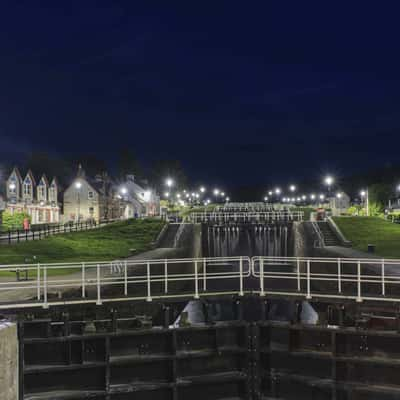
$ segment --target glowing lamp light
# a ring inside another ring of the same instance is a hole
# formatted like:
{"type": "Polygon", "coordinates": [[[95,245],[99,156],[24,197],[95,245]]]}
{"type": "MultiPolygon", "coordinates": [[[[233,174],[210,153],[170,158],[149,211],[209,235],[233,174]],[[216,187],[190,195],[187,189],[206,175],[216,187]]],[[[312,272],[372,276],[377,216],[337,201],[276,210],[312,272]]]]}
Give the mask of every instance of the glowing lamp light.
{"type": "Polygon", "coordinates": [[[128,191],[126,187],[122,187],[120,191],[123,195],[127,194],[128,191]]]}
{"type": "Polygon", "coordinates": [[[83,184],[79,181],[75,182],[75,188],[77,189],[81,189],[82,185],[83,184]]]}
{"type": "Polygon", "coordinates": [[[11,190],[15,190],[16,186],[16,184],[14,183],[10,183],[9,186],[10,191],[11,190]]]}
{"type": "Polygon", "coordinates": [[[333,184],[334,180],[332,176],[327,176],[324,181],[326,185],[331,186],[333,184]]]}
{"type": "Polygon", "coordinates": [[[289,189],[292,193],[293,192],[296,190],[296,186],[294,185],[290,185],[289,189]]]}
{"type": "Polygon", "coordinates": [[[366,191],[362,190],[360,193],[361,196],[364,197],[366,196],[366,191]]]}
{"type": "Polygon", "coordinates": [[[148,202],[149,201],[151,197],[151,193],[150,191],[146,191],[144,194],[143,199],[144,197],[144,201],[148,202]]]}
{"type": "Polygon", "coordinates": [[[167,178],[166,180],[166,184],[168,187],[172,187],[174,182],[173,181],[171,178],[167,178]]]}
{"type": "Polygon", "coordinates": [[[203,193],[205,192],[205,188],[204,187],[200,187],[200,192],[203,193]]]}

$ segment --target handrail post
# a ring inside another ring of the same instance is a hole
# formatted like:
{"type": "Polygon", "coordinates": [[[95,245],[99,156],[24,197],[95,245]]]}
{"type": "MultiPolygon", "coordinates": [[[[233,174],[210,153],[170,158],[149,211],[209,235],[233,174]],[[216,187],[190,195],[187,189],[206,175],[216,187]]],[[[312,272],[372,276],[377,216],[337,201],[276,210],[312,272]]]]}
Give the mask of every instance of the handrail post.
{"type": "Polygon", "coordinates": [[[260,258],[260,296],[265,296],[264,285],[264,262],[262,258],[260,258]]]}
{"type": "Polygon", "coordinates": [[[124,295],[127,296],[128,294],[128,281],[127,266],[127,262],[125,259],[124,268],[124,295]]]}
{"type": "Polygon", "coordinates": [[[41,299],[41,295],[40,280],[40,263],[38,263],[37,266],[37,300],[39,300],[41,299]]]}
{"type": "Polygon", "coordinates": [[[361,293],[361,261],[358,261],[357,264],[357,297],[356,302],[362,302],[361,293]]]}
{"type": "Polygon", "coordinates": [[[310,268],[311,268],[310,264],[310,260],[307,260],[307,293],[306,297],[307,299],[311,299],[312,298],[311,293],[311,284],[310,279],[311,281],[311,275],[310,268]]]}
{"type": "Polygon", "coordinates": [[[300,266],[300,260],[301,259],[297,258],[297,289],[300,293],[301,289],[301,283],[300,266]]]}
{"type": "Polygon", "coordinates": [[[168,263],[166,259],[165,258],[164,265],[164,293],[167,294],[168,292],[168,263]]]}
{"type": "Polygon", "coordinates": [[[382,295],[385,296],[385,263],[383,258],[382,261],[382,295]]]}
{"type": "Polygon", "coordinates": [[[146,301],[150,302],[152,301],[151,292],[151,277],[150,266],[150,262],[147,262],[147,297],[146,301]]]}
{"type": "Polygon", "coordinates": [[[207,263],[206,259],[203,259],[203,291],[206,291],[207,289],[207,263]]]}
{"type": "Polygon", "coordinates": [[[101,290],[100,273],[100,266],[101,265],[97,264],[97,299],[96,303],[97,305],[101,305],[102,304],[101,299],[101,290]]]}
{"type": "Polygon", "coordinates": [[[341,273],[341,260],[342,259],[338,258],[337,263],[338,263],[337,268],[338,266],[338,292],[340,293],[342,292],[342,288],[341,273]]]}
{"type": "Polygon", "coordinates": [[[241,255],[239,264],[240,278],[240,289],[239,296],[243,296],[244,295],[243,286],[243,258],[241,255]]]}
{"type": "Polygon", "coordinates": [[[85,290],[86,292],[85,287],[85,263],[82,263],[82,298],[83,298],[87,297],[85,295],[85,290]]]}
{"type": "Polygon", "coordinates": [[[195,277],[195,294],[194,298],[196,299],[199,299],[199,295],[198,278],[198,268],[197,259],[194,263],[195,277]]]}
{"type": "Polygon", "coordinates": [[[47,297],[47,270],[46,265],[44,265],[43,270],[43,296],[44,300],[43,304],[43,308],[48,308],[47,297]]]}

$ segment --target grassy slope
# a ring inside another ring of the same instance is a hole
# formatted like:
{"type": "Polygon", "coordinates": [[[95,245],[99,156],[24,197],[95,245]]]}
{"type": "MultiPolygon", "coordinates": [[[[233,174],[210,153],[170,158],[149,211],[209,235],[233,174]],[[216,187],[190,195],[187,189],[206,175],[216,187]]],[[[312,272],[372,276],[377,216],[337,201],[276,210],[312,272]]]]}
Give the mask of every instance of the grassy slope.
{"type": "Polygon", "coordinates": [[[112,260],[118,258],[126,257],[130,255],[130,249],[134,249],[138,252],[147,250],[151,248],[151,244],[156,238],[164,223],[163,221],[152,219],[146,219],[142,220],[133,220],[117,222],[101,228],[82,232],[70,233],[57,235],[38,241],[30,241],[12,245],[2,245],[0,248],[0,264],[8,264],[23,263],[26,258],[31,260],[33,256],[36,256],[36,262],[52,262],[91,261],[112,260]]]}
{"type": "Polygon", "coordinates": [[[391,223],[376,217],[335,217],[334,220],[347,239],[352,241],[354,248],[359,250],[366,251],[368,243],[376,245],[376,254],[385,257],[400,258],[400,225],[391,223]]]}

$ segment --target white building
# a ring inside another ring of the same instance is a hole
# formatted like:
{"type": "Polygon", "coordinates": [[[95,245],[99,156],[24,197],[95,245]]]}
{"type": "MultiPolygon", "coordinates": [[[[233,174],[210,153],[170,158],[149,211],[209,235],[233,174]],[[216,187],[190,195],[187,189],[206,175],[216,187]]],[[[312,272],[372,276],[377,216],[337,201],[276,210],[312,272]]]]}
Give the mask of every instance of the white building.
{"type": "Polygon", "coordinates": [[[160,214],[160,198],[153,189],[148,188],[146,189],[139,185],[135,180],[134,175],[127,175],[125,181],[117,188],[119,195],[125,204],[124,217],[129,218],[136,216],[154,216],[160,214]]]}
{"type": "Polygon", "coordinates": [[[329,207],[331,208],[333,216],[337,216],[343,213],[346,213],[350,206],[350,196],[343,192],[338,192],[335,197],[330,197],[329,200],[329,207]]]}
{"type": "Polygon", "coordinates": [[[32,172],[29,169],[23,180],[18,168],[14,168],[6,182],[6,210],[12,214],[16,212],[25,212],[31,216],[31,224],[60,223],[60,208],[58,202],[59,185],[55,177],[49,184],[46,176],[43,174],[37,184],[32,172]]]}

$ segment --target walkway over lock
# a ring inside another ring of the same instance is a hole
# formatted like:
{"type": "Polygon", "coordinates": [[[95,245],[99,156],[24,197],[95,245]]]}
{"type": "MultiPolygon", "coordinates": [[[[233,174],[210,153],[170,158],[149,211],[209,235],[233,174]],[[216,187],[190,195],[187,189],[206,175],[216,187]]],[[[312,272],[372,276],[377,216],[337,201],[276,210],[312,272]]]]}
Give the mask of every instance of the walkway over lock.
{"type": "Polygon", "coordinates": [[[0,267],[0,309],[6,309],[28,307],[48,307],[52,305],[77,304],[91,303],[99,305],[106,302],[168,300],[175,299],[197,299],[208,296],[243,296],[247,294],[291,298],[354,302],[373,301],[400,303],[400,260],[315,258],[275,257],[244,257],[231,257],[148,260],[127,260],[121,261],[60,264],[5,265],[0,267]],[[16,281],[14,273],[22,270],[27,272],[28,280],[16,281]],[[60,269],[70,269],[70,274],[57,275],[60,269]]]}
{"type": "Polygon", "coordinates": [[[293,211],[295,212],[287,211],[271,211],[267,212],[194,212],[189,215],[189,221],[195,223],[211,222],[222,223],[232,222],[237,223],[251,223],[274,222],[279,222],[302,221],[304,214],[303,212],[293,211]]]}

